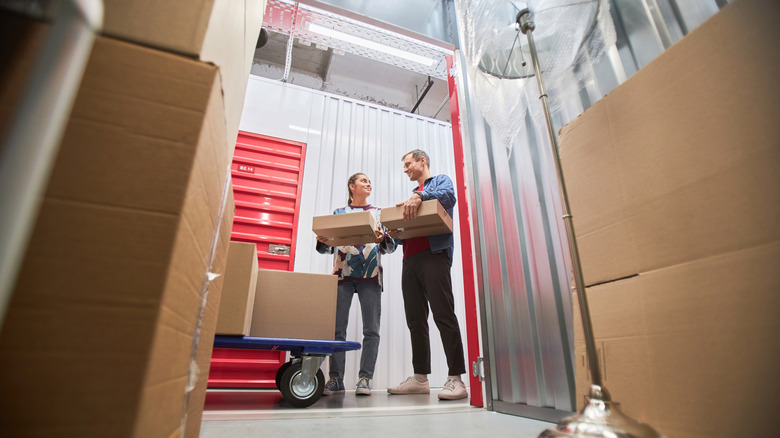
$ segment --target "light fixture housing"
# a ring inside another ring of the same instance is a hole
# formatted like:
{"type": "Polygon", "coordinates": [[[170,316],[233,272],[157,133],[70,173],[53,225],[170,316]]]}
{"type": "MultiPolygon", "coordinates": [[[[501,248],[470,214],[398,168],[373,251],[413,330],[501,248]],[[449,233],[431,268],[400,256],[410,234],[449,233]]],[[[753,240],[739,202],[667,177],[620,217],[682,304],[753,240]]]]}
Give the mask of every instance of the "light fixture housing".
{"type": "Polygon", "coordinates": [[[380,52],[424,65],[430,67],[434,65],[437,61],[433,59],[420,55],[404,51],[400,49],[369,40],[350,34],[334,29],[322,26],[315,23],[308,23],[308,29],[310,32],[359,46],[368,49],[380,52]]]}
{"type": "Polygon", "coordinates": [[[451,44],[429,38],[420,39],[420,35],[399,27],[376,21],[366,22],[301,2],[290,0],[268,0],[263,25],[266,29],[298,40],[330,47],[334,53],[355,55],[384,63],[423,75],[444,80],[447,80],[446,57],[454,54],[455,48],[451,44]]]}

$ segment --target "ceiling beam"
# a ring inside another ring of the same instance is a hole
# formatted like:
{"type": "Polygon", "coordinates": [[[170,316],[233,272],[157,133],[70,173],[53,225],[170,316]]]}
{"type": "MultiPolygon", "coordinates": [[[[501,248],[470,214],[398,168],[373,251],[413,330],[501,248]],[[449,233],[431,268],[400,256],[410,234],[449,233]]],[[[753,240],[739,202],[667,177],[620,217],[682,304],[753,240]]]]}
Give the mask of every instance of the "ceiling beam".
{"type": "Polygon", "coordinates": [[[422,101],[432,86],[433,85],[433,81],[430,76],[428,76],[427,81],[427,85],[422,94],[419,98],[417,102],[411,111],[411,113],[415,113],[415,112],[422,101]]]}

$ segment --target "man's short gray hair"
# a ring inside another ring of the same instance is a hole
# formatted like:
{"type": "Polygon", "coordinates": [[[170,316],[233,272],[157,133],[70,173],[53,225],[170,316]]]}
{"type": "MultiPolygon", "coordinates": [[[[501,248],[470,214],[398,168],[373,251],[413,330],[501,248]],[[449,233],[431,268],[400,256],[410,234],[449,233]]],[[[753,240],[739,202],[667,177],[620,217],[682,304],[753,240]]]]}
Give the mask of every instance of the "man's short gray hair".
{"type": "Polygon", "coordinates": [[[424,151],[419,149],[415,149],[407,153],[402,156],[402,161],[405,160],[405,156],[411,155],[415,161],[419,161],[421,157],[425,159],[426,164],[430,167],[430,162],[431,164],[428,154],[424,151]]]}

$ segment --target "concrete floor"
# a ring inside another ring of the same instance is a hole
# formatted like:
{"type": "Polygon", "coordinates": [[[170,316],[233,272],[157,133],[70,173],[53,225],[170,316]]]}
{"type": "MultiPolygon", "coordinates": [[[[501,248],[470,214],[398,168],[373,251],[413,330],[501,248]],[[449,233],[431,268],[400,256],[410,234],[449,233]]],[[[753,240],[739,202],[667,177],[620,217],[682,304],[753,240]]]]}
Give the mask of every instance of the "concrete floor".
{"type": "Polygon", "coordinates": [[[522,438],[534,438],[554,424],[540,421],[493,412],[469,406],[468,400],[452,401],[439,401],[437,397],[438,389],[432,388],[431,395],[390,395],[378,390],[368,397],[356,397],[353,390],[339,396],[324,396],[313,405],[304,409],[293,408],[285,402],[278,391],[262,390],[246,390],[240,391],[208,390],[200,437],[205,438],[243,438],[295,436],[305,434],[315,434],[320,437],[356,438],[360,437],[385,438],[442,437],[450,438],[463,436],[480,437],[484,436],[522,438]]]}

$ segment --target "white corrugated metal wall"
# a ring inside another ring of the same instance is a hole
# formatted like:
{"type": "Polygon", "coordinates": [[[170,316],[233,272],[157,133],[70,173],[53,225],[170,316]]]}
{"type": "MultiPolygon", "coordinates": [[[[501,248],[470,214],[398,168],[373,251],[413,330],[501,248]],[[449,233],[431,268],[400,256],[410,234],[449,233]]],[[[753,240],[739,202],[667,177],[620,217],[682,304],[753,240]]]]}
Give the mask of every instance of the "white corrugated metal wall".
{"type": "MultiPolygon", "coordinates": [[[[456,182],[451,130],[451,124],[252,75],[249,80],[240,130],[307,143],[294,270],[298,272],[331,273],[333,257],[315,252],[315,235],[311,230],[312,216],[328,214],[347,203],[347,178],[354,173],[363,172],[371,178],[374,191],[367,201],[378,207],[393,206],[409,197],[413,185],[402,171],[401,155],[414,148],[424,149],[431,158],[432,174],[446,173],[456,182]]],[[[381,341],[373,385],[376,390],[396,384],[412,373],[410,340],[405,321],[400,285],[402,253],[401,248],[383,258],[384,274],[384,290],[382,302],[381,341]]],[[[465,344],[465,317],[460,247],[456,244],[452,273],[456,310],[465,344]]],[[[432,368],[431,383],[438,387],[446,380],[447,368],[437,329],[431,318],[432,368]]],[[[347,339],[361,342],[362,334],[358,300],[354,298],[347,339]]],[[[345,384],[349,390],[355,386],[359,365],[359,352],[347,353],[345,384]]],[[[453,219],[455,233],[460,232],[457,214],[453,219]]],[[[327,373],[327,361],[322,370],[327,373]]]]}

